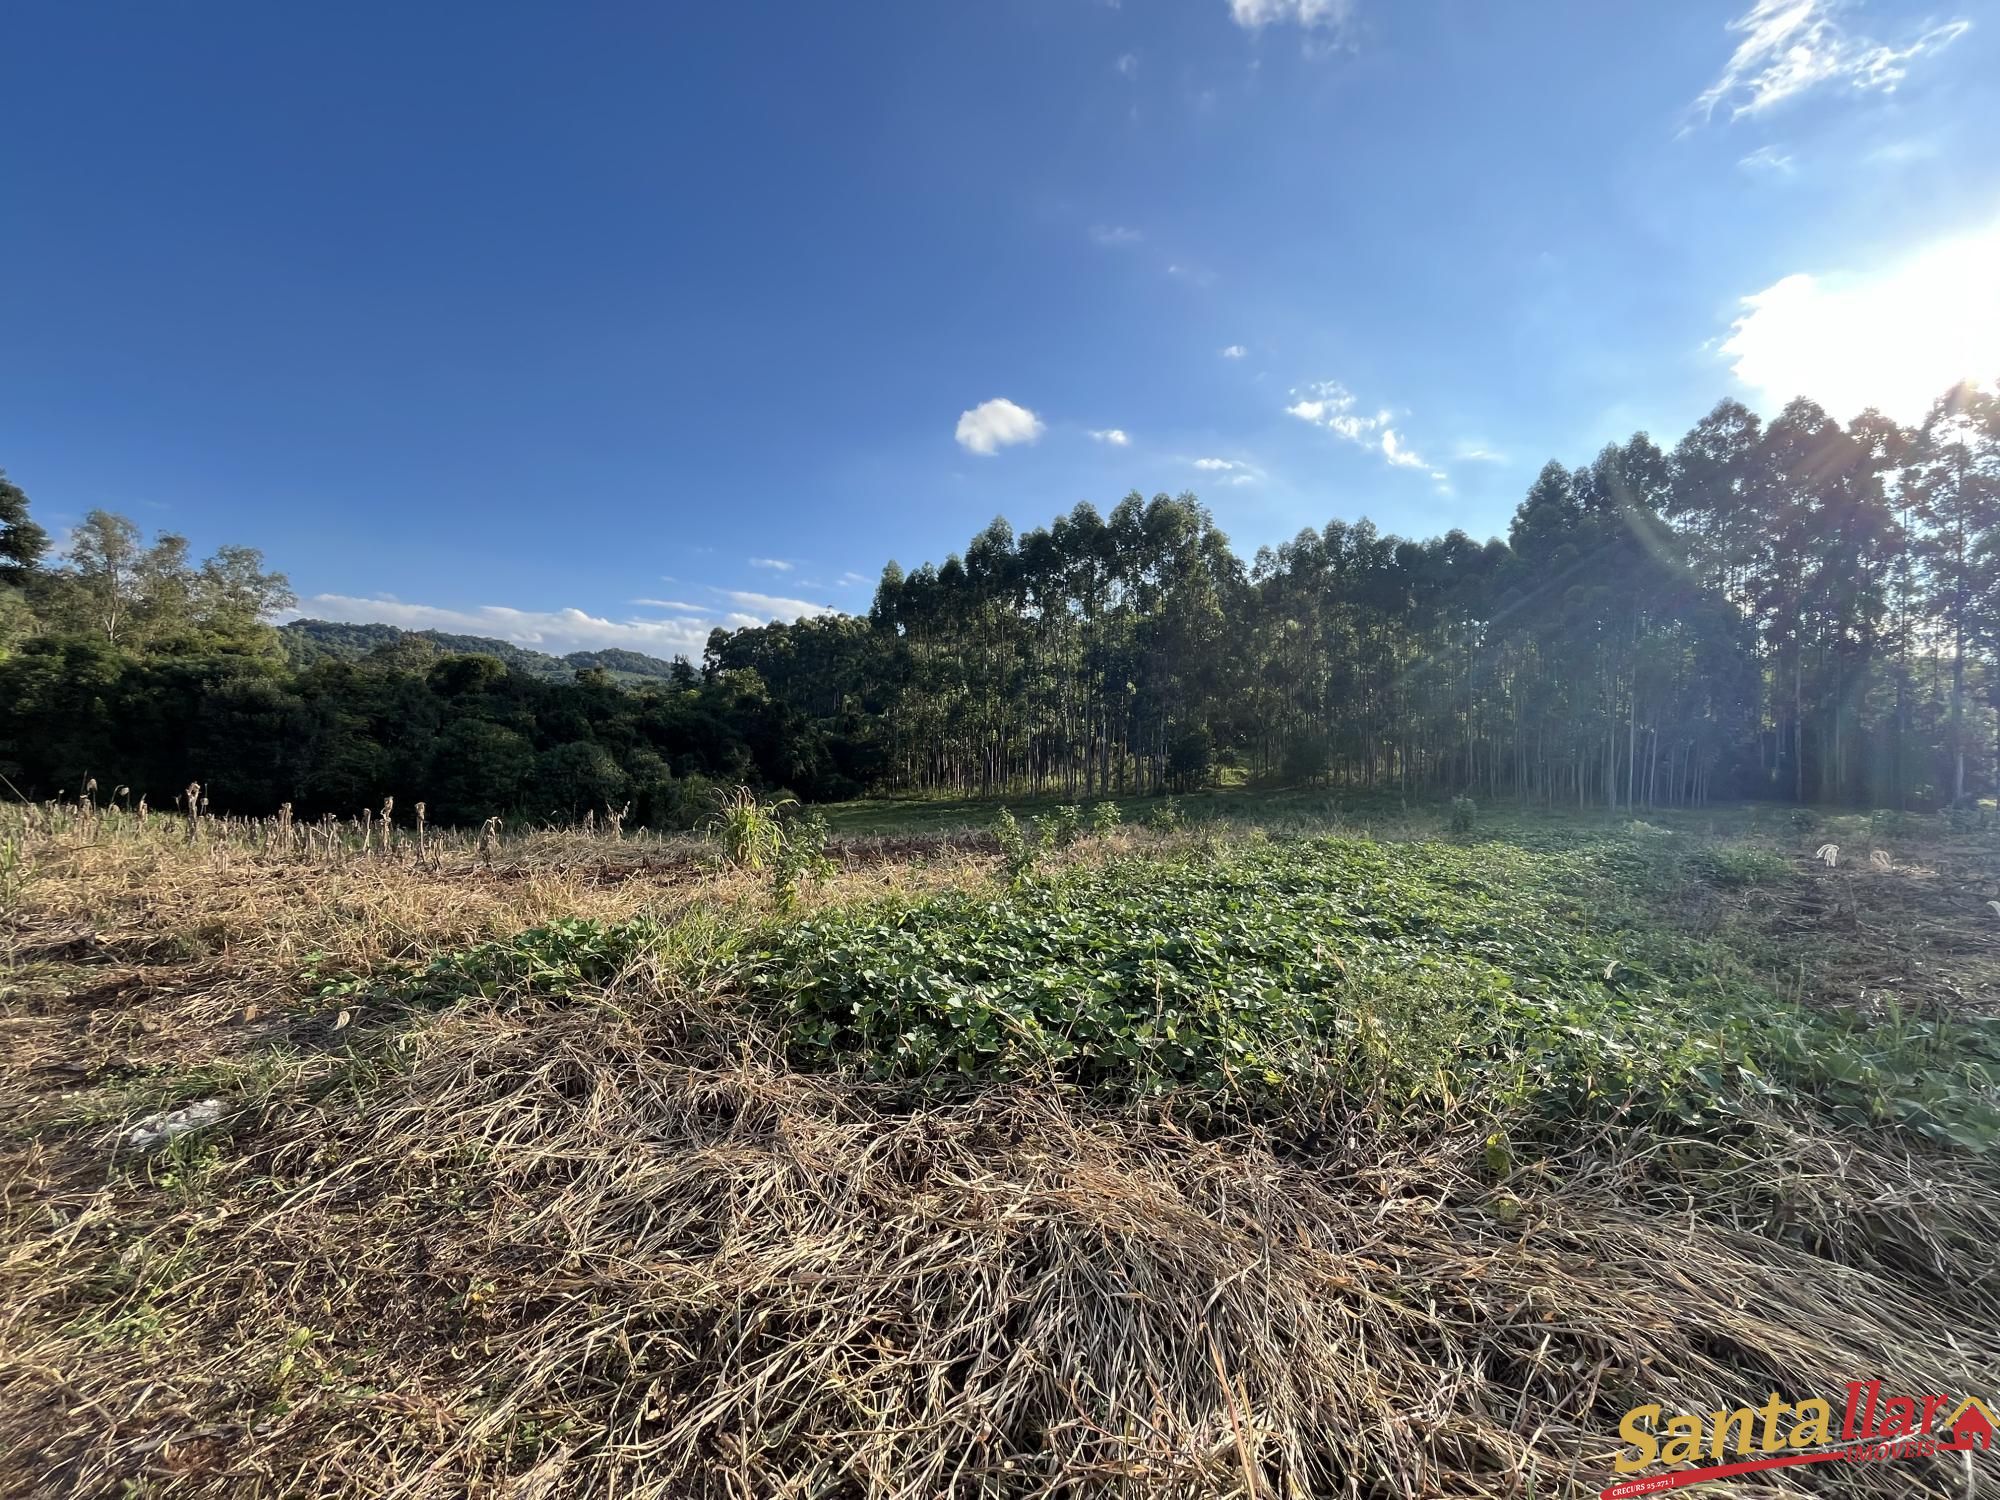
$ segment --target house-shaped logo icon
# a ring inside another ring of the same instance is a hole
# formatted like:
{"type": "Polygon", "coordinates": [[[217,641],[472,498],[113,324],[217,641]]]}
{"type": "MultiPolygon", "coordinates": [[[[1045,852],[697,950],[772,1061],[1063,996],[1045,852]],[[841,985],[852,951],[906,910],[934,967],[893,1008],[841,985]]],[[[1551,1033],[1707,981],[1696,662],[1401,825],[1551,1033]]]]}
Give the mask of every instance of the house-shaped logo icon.
{"type": "Polygon", "coordinates": [[[1975,1448],[1990,1451],[1994,1446],[1996,1431],[2000,1429],[2000,1422],[1989,1407],[1977,1397],[1968,1397],[1943,1424],[1943,1430],[1950,1434],[1950,1440],[1938,1444],[1940,1451],[1969,1451],[1975,1448]]]}

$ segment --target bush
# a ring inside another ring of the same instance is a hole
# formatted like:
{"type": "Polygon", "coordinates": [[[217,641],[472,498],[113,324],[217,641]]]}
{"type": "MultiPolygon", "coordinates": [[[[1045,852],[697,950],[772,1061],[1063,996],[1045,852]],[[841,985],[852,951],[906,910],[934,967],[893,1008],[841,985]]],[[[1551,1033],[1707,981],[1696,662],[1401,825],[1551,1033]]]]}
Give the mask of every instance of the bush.
{"type": "Polygon", "coordinates": [[[1089,827],[1092,834],[1103,835],[1112,832],[1121,824],[1121,811],[1115,802],[1101,801],[1092,804],[1089,810],[1089,827]]]}
{"type": "Polygon", "coordinates": [[[779,909],[788,913],[796,907],[801,889],[822,879],[833,871],[833,862],[825,855],[830,831],[823,816],[811,811],[781,824],[781,836],[772,867],[772,885],[779,909]]]}
{"type": "Polygon", "coordinates": [[[1066,849],[1074,845],[1082,833],[1082,811],[1077,805],[1060,805],[1046,816],[1038,816],[1033,821],[1041,853],[1048,853],[1066,849]]]}
{"type": "Polygon", "coordinates": [[[1452,800],[1450,811],[1450,830],[1455,835],[1468,835],[1474,832],[1476,824],[1476,806],[1472,798],[1460,796],[1452,800]]]}
{"type": "Polygon", "coordinates": [[[1017,820],[1011,810],[1003,806],[998,812],[994,821],[993,830],[999,843],[1003,859],[1014,879],[1018,881],[1026,877],[1032,869],[1039,852],[1030,846],[1017,820]]]}
{"type": "Polygon", "coordinates": [[[1184,821],[1178,798],[1169,795],[1149,811],[1146,820],[1148,826],[1159,831],[1171,831],[1180,827],[1184,821]]]}
{"type": "Polygon", "coordinates": [[[731,866],[756,871],[761,870],[781,853],[785,841],[778,814],[786,807],[796,805],[793,799],[786,798],[765,804],[748,787],[739,786],[720,798],[718,811],[709,827],[722,844],[726,860],[731,866]]]}
{"type": "Polygon", "coordinates": [[[1701,875],[1715,885],[1727,887],[1751,887],[1775,884],[1789,876],[1790,866],[1782,856],[1766,848],[1747,844],[1730,844],[1704,849],[1695,855],[1692,864],[1701,875]]]}

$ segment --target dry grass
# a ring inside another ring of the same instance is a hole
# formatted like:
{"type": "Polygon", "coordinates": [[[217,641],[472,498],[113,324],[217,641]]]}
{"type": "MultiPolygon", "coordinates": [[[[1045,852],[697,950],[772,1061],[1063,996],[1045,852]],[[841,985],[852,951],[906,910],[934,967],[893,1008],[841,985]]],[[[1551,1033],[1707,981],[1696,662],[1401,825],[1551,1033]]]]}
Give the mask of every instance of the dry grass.
{"type": "MultiPolygon", "coordinates": [[[[1637,1135],[1595,1137],[1496,1179],[1476,1120],[1441,1117],[1423,1137],[1382,1140],[1366,1120],[1317,1120],[1313,1132],[1184,1122],[1173,1102],[1114,1112],[1053,1090],[991,1089],[941,1101],[786,1067],[730,955],[731,924],[769,899],[761,882],[701,865],[604,877],[606,839],[503,869],[287,859],[265,849],[46,829],[7,921],[5,1105],[15,1122],[0,1150],[0,1493],[13,1495],[692,1496],[1545,1496],[1590,1493],[1607,1481],[1618,1416],[1637,1400],[1698,1412],[1883,1374],[1907,1387],[1993,1392],[1999,1384],[2000,1180],[1984,1162],[1769,1124],[1754,1155],[1637,1135]],[[468,1003],[438,1014],[370,1016],[338,1033],[299,980],[308,953],[321,974],[359,972],[574,914],[616,920],[645,909],[671,922],[669,942],[591,1001],[468,1003]],[[218,1132],[139,1159],[112,1147],[132,1113],[200,1092],[227,1096],[235,1114],[218,1132]]],[[[1704,1494],[2000,1496],[2000,1462],[1827,1466],[1704,1494]]],[[[814,899],[989,879],[990,859],[950,851],[927,863],[852,864],[814,899]]]]}

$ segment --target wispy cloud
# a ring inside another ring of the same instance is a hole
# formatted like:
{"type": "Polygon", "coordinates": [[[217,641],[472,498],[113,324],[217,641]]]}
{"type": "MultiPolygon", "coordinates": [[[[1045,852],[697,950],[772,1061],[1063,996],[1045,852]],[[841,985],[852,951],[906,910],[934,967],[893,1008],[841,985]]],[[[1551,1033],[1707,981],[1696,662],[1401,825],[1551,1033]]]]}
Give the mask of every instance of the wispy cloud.
{"type": "Polygon", "coordinates": [[[1124,447],[1129,445],[1130,437],[1123,429],[1111,428],[1109,429],[1090,429],[1087,435],[1095,441],[1114,447],[1124,447]]]}
{"type": "Polygon", "coordinates": [[[789,560],[760,557],[753,557],[746,559],[750,567],[786,573],[794,571],[796,565],[789,560]]]}
{"type": "Polygon", "coordinates": [[[1135,77],[1139,67],[1139,60],[1135,53],[1127,52],[1118,57],[1113,64],[1114,70],[1124,77],[1129,78],[1135,77]]]}
{"type": "Polygon", "coordinates": [[[994,456],[1001,447],[1035,442],[1045,430],[1045,424],[1031,411],[1006,398],[994,398],[961,413],[955,429],[955,440],[970,452],[980,456],[994,456]]]}
{"type": "Polygon", "coordinates": [[[1143,241],[1145,235],[1139,230],[1128,226],[1099,224],[1090,227],[1089,236],[1093,243],[1103,247],[1115,248],[1136,245],[1143,241]]]}
{"type": "Polygon", "coordinates": [[[1839,18],[1841,0],[1756,0],[1749,11],[1728,23],[1727,30],[1742,36],[1719,78],[1690,106],[1690,123],[1707,122],[1722,108],[1732,119],[1757,114],[1823,85],[1843,86],[1858,92],[1893,92],[1907,76],[1911,62],[1949,45],[1971,27],[1968,20],[1956,19],[1931,26],[1896,46],[1850,32],[1839,18]]]}
{"type": "Polygon", "coordinates": [[[1386,407],[1369,415],[1359,410],[1356,396],[1338,381],[1326,381],[1293,390],[1294,403],[1285,408],[1288,414],[1329,431],[1354,445],[1375,451],[1391,466],[1422,471],[1439,484],[1448,483],[1448,476],[1409,446],[1408,441],[1393,425],[1393,415],[1386,407]]]}
{"type": "Polygon", "coordinates": [[[1463,443],[1453,452],[1454,461],[1504,464],[1507,460],[1504,454],[1476,443],[1463,443]]]}
{"type": "Polygon", "coordinates": [[[723,596],[744,610],[753,612],[765,619],[781,618],[788,619],[838,614],[838,608],[826,604],[763,594],[758,592],[737,590],[722,590],[723,596]]]}
{"type": "Polygon", "coordinates": [[[391,624],[407,630],[432,630],[488,637],[555,654],[615,646],[661,656],[700,656],[714,622],[710,619],[612,620],[572,608],[549,611],[524,610],[492,604],[461,610],[387,598],[365,598],[325,593],[301,601],[302,616],[351,622],[391,624]]]}
{"type": "Polygon", "coordinates": [[[1767,410],[1774,411],[1795,395],[1807,395],[1843,421],[1872,405],[1900,421],[1917,421],[1950,386],[1963,379],[1989,380],[2000,370],[2000,242],[2000,221],[1984,230],[1927,244],[1899,262],[1868,272],[1794,273],[1741,300],[1744,310],[1719,348],[1738,379],[1760,394],[1767,410]]]}
{"type": "Polygon", "coordinates": [[[1754,175],[1791,175],[1795,169],[1795,159],[1776,146],[1766,145],[1741,158],[1738,163],[1739,168],[1754,175]]]}
{"type": "Polygon", "coordinates": [[[1255,463],[1210,456],[1189,459],[1191,466],[1200,471],[1219,476],[1223,482],[1231,486],[1240,487],[1256,484],[1264,478],[1263,472],[1255,463]]]}
{"type": "Polygon", "coordinates": [[[1222,358],[1230,360],[1240,360],[1247,356],[1247,348],[1240,344],[1231,344],[1221,349],[1219,353],[1222,358]]]}
{"type": "Polygon", "coordinates": [[[1352,19],[1353,0],[1229,0],[1230,13],[1236,24],[1246,29],[1257,30],[1272,24],[1289,23],[1308,29],[1341,29],[1352,19]]]}
{"type": "Polygon", "coordinates": [[[852,587],[870,584],[873,580],[862,574],[852,571],[842,572],[837,581],[838,585],[846,587],[852,587]]]}
{"type": "Polygon", "coordinates": [[[360,623],[383,623],[414,631],[433,630],[491,638],[556,655],[582,650],[621,648],[663,657],[684,656],[699,660],[712,628],[749,626],[840,612],[831,605],[749,591],[710,589],[719,603],[708,605],[668,599],[636,599],[628,602],[636,609],[672,611],[677,618],[610,618],[573,607],[543,611],[500,605],[449,607],[407,601],[385,595],[362,597],[323,592],[301,601],[297,616],[360,623]]]}

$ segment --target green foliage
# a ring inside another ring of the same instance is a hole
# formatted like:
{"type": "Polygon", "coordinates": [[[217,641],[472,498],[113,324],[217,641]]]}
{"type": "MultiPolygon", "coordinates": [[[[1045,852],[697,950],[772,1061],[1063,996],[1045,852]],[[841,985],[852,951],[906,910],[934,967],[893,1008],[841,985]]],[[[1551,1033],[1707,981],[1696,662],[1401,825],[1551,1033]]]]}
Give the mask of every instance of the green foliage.
{"type": "Polygon", "coordinates": [[[1080,807],[1066,803],[1055,808],[1048,814],[1035,816],[1031,821],[1035,851],[1038,857],[1044,857],[1072,848],[1082,834],[1082,815],[1080,807]]]}
{"type": "Polygon", "coordinates": [[[784,798],[764,803],[749,787],[739,786],[721,796],[718,810],[710,826],[711,833],[721,843],[727,863],[741,869],[760,871],[777,858],[786,843],[780,817],[785,808],[795,805],[792,799],[784,798]]]}
{"type": "Polygon", "coordinates": [[[1017,881],[1024,879],[1032,870],[1039,853],[1038,845],[1031,846],[1012,811],[1004,806],[998,810],[993,823],[993,831],[999,843],[1003,859],[1010,874],[1017,881]]]}
{"type": "Polygon", "coordinates": [[[1697,871],[1713,884],[1726,887],[1750,887],[1775,885],[1792,875],[1791,865],[1783,856],[1763,846],[1745,843],[1713,845],[1692,855],[1692,862],[1697,871]]]}
{"type": "Polygon", "coordinates": [[[1121,822],[1122,815],[1117,803],[1106,800],[1091,804],[1088,814],[1088,824],[1091,834],[1102,835],[1115,831],[1121,822]]]}
{"type": "Polygon", "coordinates": [[[323,985],[318,994],[327,1001],[364,1000],[434,1008],[481,996],[490,998],[529,991],[559,998],[607,985],[642,955],[660,945],[670,929],[650,918],[644,917],[611,926],[580,918],[561,919],[517,933],[510,938],[440,955],[421,968],[323,985]]]}
{"type": "Polygon", "coordinates": [[[1334,1097],[1371,1102],[1386,1121],[1471,1106],[1522,1139],[1575,1119],[1633,1110],[1662,1123],[1728,1129],[1780,1107],[1819,1110],[1843,1121],[1893,1121],[1944,1141],[1979,1146],[1999,1141],[2000,1026],[1960,1022],[1948,1037],[1927,1023],[1855,1025],[1786,1003],[1724,950],[1659,927],[1644,915],[1671,874],[1658,852],[1626,838],[1584,848],[1378,844],[1323,839],[1265,842],[1173,860],[1127,859],[1019,887],[1011,900],[954,892],[915,903],[830,911],[773,935],[769,967],[800,1055],[905,1078],[1062,1077],[1118,1094],[1190,1086],[1272,1104],[1334,1097]]]}
{"type": "Polygon", "coordinates": [[[1476,828],[1477,812],[1474,800],[1467,796],[1457,796],[1451,802],[1449,820],[1450,831],[1455,835],[1470,835],[1476,828]]]}
{"type": "Polygon", "coordinates": [[[23,583],[38,567],[49,543],[46,531],[29,517],[27,495],[0,470],[0,586],[11,588],[23,583]]]}
{"type": "Polygon", "coordinates": [[[784,820],[781,826],[781,839],[772,864],[773,891],[780,911],[789,912],[795,909],[801,890],[832,873],[834,867],[826,852],[830,829],[822,815],[810,812],[784,820]]]}
{"type": "Polygon", "coordinates": [[[1168,794],[1148,810],[1145,820],[1146,825],[1153,830],[1164,832],[1172,831],[1182,826],[1183,816],[1181,805],[1178,798],[1168,794]]]}
{"type": "Polygon", "coordinates": [[[1174,784],[1181,790],[1193,790],[1208,784],[1214,776],[1215,762],[1215,740],[1212,730],[1204,724],[1186,731],[1174,740],[1168,758],[1167,771],[1174,784]]]}

